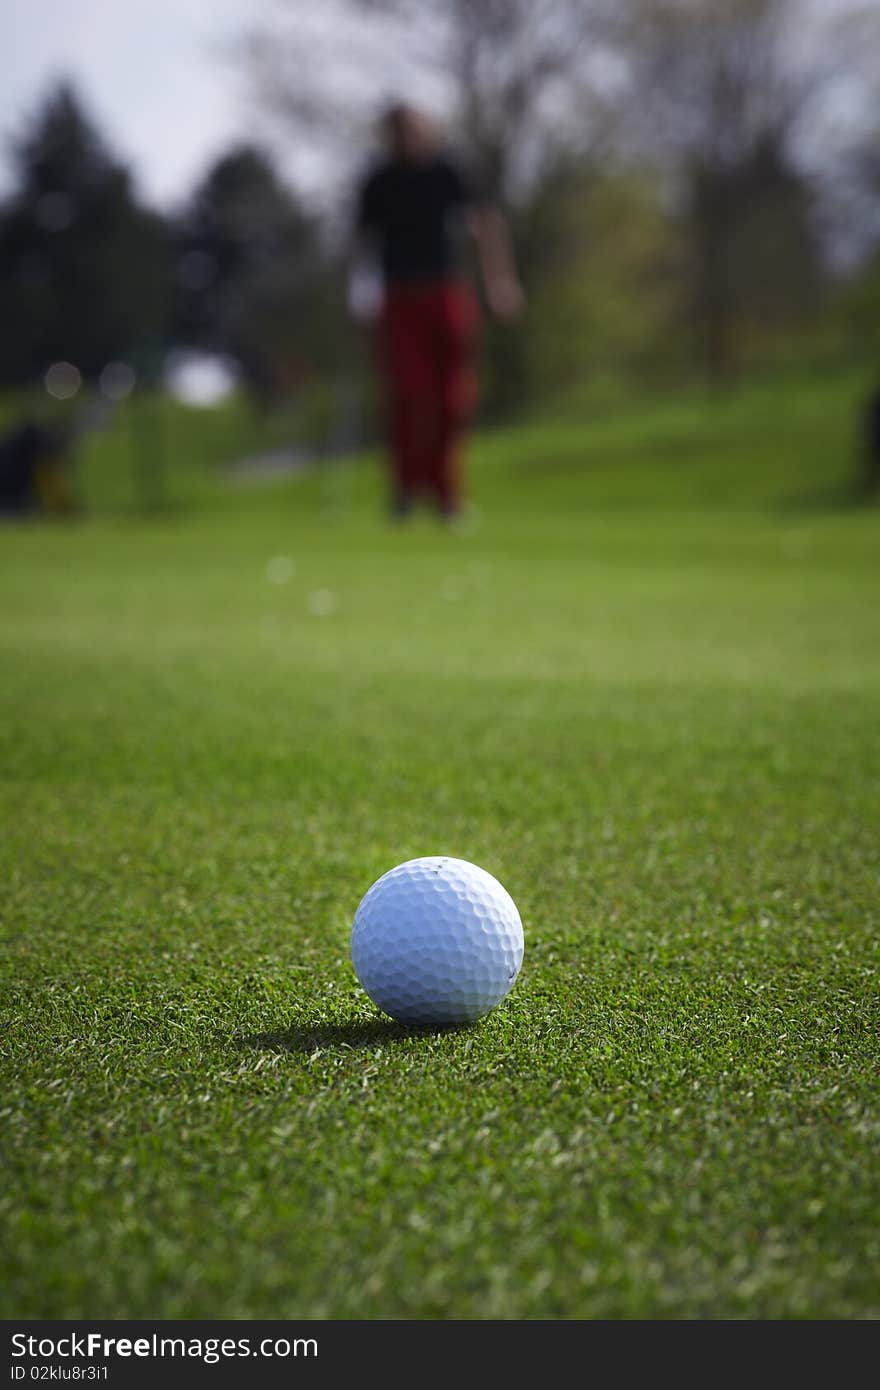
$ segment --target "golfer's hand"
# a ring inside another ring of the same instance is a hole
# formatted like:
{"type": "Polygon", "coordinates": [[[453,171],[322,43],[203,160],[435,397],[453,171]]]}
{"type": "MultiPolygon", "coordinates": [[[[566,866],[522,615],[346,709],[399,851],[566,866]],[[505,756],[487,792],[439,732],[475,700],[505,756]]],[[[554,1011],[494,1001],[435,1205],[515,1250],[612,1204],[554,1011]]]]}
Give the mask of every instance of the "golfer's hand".
{"type": "Polygon", "coordinates": [[[523,290],[518,280],[512,276],[500,276],[489,280],[486,285],[487,302],[493,315],[502,320],[508,321],[516,318],[522,312],[525,302],[523,290]]]}

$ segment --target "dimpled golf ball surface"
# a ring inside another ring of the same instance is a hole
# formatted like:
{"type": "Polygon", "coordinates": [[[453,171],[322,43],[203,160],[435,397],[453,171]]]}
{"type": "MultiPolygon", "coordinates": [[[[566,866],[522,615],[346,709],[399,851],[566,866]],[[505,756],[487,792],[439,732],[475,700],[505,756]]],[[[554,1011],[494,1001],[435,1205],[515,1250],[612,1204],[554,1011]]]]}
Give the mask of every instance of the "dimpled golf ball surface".
{"type": "Polygon", "coordinates": [[[466,861],[445,857],[427,857],[408,861],[392,869],[372,885],[358,907],[352,928],[351,951],[354,968],[362,987],[379,1008],[403,1023],[433,1025],[470,1023],[486,1014],[508,994],[519,974],[524,948],[522,924],[515,903],[500,883],[486,871],[466,861]]]}

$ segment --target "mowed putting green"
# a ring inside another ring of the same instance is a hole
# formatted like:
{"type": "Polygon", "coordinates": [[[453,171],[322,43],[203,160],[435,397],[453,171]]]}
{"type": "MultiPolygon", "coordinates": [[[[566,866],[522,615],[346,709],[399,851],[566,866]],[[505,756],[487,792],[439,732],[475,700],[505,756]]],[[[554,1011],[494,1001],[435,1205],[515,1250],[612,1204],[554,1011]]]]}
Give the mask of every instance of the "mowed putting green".
{"type": "MultiPolygon", "coordinates": [[[[486,434],[471,453],[481,524],[452,535],[426,519],[399,531],[381,522],[376,467],[368,461],[250,490],[199,484],[194,504],[141,518],[108,501],[126,467],[121,434],[96,443],[85,474],[94,512],[77,525],[5,527],[2,534],[3,878],[2,1280],[5,1317],[864,1317],[880,1315],[877,990],[880,815],[880,510],[850,501],[858,379],[847,375],[486,434]],[[351,917],[367,885],[397,861],[437,852],[473,860],[498,876],[518,902],[527,955],[515,992],[480,1025],[460,1031],[413,1034],[379,1017],[356,985],[347,952],[351,917]]],[[[190,454],[176,460],[167,486],[193,497],[190,454]]]]}

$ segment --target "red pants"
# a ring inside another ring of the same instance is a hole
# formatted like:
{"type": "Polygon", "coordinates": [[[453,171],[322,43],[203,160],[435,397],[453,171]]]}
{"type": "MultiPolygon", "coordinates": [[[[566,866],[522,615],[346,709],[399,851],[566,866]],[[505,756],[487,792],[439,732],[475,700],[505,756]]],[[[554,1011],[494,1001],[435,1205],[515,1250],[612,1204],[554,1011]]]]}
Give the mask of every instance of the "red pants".
{"type": "Polygon", "coordinates": [[[380,358],[388,395],[389,427],[395,500],[403,508],[420,495],[427,495],[446,513],[456,512],[462,499],[458,451],[464,428],[476,405],[477,389],[475,362],[479,313],[476,299],[468,286],[456,280],[388,285],[380,330],[380,358]]]}

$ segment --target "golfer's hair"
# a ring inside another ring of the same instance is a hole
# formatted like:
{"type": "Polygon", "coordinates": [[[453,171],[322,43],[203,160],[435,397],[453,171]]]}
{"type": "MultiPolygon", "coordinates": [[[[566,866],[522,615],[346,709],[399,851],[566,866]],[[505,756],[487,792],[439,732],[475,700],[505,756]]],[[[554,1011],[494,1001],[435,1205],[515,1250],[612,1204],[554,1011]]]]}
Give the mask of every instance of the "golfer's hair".
{"type": "Polygon", "coordinates": [[[410,103],[400,98],[395,98],[384,103],[380,115],[380,124],[382,128],[391,131],[400,123],[413,108],[410,103]]]}

